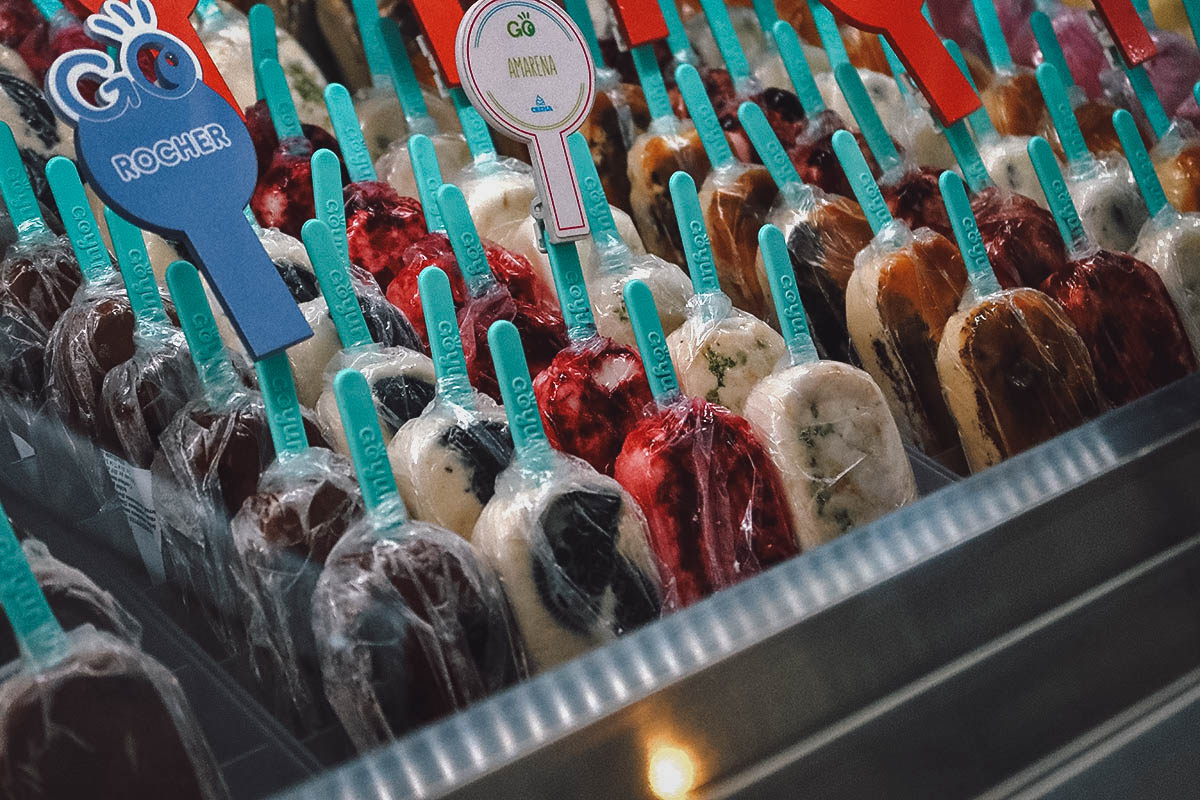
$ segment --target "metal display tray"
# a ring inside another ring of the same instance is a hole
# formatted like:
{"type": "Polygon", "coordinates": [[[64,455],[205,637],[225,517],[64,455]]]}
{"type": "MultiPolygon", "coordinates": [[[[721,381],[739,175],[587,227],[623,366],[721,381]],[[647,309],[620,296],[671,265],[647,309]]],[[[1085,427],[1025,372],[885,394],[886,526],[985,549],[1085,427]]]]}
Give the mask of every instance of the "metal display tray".
{"type": "MultiPolygon", "coordinates": [[[[1200,660],[1200,376],[1192,376],[1030,451],[564,666],[279,796],[281,800],[400,800],[404,798],[652,798],[650,776],[680,786],[692,775],[691,800],[739,798],[1169,797],[1184,794],[1090,793],[1088,786],[1148,742],[1144,720],[1171,698],[1159,735],[1200,714],[1195,681],[1200,660]],[[1087,755],[1098,742],[1108,749],[1087,755]]],[[[1191,739],[1169,741],[1195,773],[1200,751],[1193,727],[1191,739]]],[[[1174,786],[1185,771],[1161,776],[1160,786],[1174,786]]]]}

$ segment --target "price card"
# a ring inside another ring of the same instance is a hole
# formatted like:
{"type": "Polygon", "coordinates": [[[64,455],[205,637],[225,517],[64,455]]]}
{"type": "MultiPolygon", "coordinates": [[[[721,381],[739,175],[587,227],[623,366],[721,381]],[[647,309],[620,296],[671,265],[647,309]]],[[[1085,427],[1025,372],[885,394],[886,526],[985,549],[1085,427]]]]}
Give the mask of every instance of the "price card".
{"type": "Polygon", "coordinates": [[[1095,0],[1096,8],[1120,50],[1126,64],[1132,67],[1141,64],[1158,53],[1143,20],[1130,0],[1095,0]]]}
{"type": "Polygon", "coordinates": [[[612,4],[627,44],[631,48],[667,38],[668,30],[658,0],[613,0],[612,4]]]}
{"type": "Polygon", "coordinates": [[[472,7],[462,19],[457,33],[456,57],[463,88],[474,106],[488,122],[509,137],[528,144],[537,190],[543,204],[543,221],[552,242],[565,242],[584,237],[589,231],[582,197],[566,138],[580,128],[593,106],[595,91],[594,63],[582,33],[566,13],[546,0],[483,0],[472,7]]]}

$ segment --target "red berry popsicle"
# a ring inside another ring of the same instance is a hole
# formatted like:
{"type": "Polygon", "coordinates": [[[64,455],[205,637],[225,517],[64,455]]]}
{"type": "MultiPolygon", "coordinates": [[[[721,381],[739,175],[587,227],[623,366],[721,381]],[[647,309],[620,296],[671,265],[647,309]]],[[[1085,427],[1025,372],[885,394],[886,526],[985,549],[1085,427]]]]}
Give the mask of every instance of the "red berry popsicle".
{"type": "Polygon", "coordinates": [[[626,285],[626,301],[658,410],[631,431],[617,460],[613,475],[641,506],[649,524],[652,547],[663,566],[669,606],[686,606],[799,553],[781,480],[768,453],[747,421],[719,405],[681,395],[650,290],[638,280],[626,285]]]}

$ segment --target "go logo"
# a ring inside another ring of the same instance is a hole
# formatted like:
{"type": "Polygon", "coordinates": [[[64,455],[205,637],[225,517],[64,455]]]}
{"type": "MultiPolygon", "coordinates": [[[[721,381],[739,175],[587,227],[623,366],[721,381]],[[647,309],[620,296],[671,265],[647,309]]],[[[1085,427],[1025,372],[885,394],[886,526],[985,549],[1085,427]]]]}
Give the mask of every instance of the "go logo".
{"type": "Polygon", "coordinates": [[[507,26],[508,33],[512,38],[531,37],[535,34],[536,30],[535,26],[530,17],[529,12],[521,12],[516,19],[509,22],[507,26]]]}

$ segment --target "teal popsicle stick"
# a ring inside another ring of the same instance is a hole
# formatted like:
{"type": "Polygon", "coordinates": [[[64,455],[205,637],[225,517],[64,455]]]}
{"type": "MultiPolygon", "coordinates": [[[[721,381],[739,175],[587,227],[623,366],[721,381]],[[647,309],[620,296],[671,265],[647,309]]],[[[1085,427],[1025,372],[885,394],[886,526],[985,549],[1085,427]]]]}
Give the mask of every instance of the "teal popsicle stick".
{"type": "Polygon", "coordinates": [[[104,212],[106,222],[121,269],[121,273],[137,324],[141,329],[170,326],[170,322],[163,305],[141,230],[106,208],[104,212]]]}
{"type": "Polygon", "coordinates": [[[1196,100],[1198,105],[1200,105],[1200,81],[1197,81],[1193,86],[1193,91],[1192,91],[1194,99],[1196,100]]]}
{"type": "Polygon", "coordinates": [[[596,241],[608,246],[618,245],[624,246],[593,159],[585,138],[582,134],[575,132],[569,136],[567,142],[570,155],[575,166],[592,237],[596,241]]]}
{"type": "Polygon", "coordinates": [[[595,322],[575,243],[571,242],[557,243],[550,241],[548,233],[543,235],[554,280],[557,295],[569,338],[572,342],[583,341],[597,336],[595,322]]]}
{"type": "Polygon", "coordinates": [[[1014,64],[995,8],[991,0],[972,0],[972,4],[979,23],[985,46],[993,68],[998,72],[1012,72],[1014,64]]]}
{"type": "Polygon", "coordinates": [[[1044,61],[1054,66],[1065,85],[1069,87],[1074,86],[1074,77],[1053,27],[1052,21],[1043,11],[1035,11],[1031,17],[1031,27],[1044,61]]]}
{"type": "Polygon", "coordinates": [[[749,64],[723,0],[700,0],[707,21],[736,89],[740,94],[748,91],[751,72],[749,64]]]}
{"type": "Polygon", "coordinates": [[[469,293],[473,297],[478,297],[494,285],[496,280],[490,269],[483,246],[471,216],[463,192],[456,186],[446,183],[437,192],[437,200],[452,248],[469,293]]]}
{"type": "Polygon", "coordinates": [[[984,243],[966,193],[966,188],[961,177],[950,171],[944,171],[939,178],[939,186],[959,249],[964,261],[969,280],[977,298],[985,297],[1001,290],[989,260],[984,243]]]}
{"type": "Polygon", "coordinates": [[[546,437],[519,333],[511,322],[503,320],[493,323],[488,332],[489,345],[517,457],[524,468],[537,472],[550,470],[552,449],[546,437]]]}
{"type": "Polygon", "coordinates": [[[1158,27],[1150,6],[1148,0],[1132,0],[1132,3],[1148,30],[1154,30],[1158,27]]]}
{"type": "Polygon", "coordinates": [[[781,20],[773,28],[775,39],[784,65],[807,118],[812,119],[827,109],[813,77],[810,66],[804,54],[803,47],[795,30],[787,23],[781,20]]]}
{"type": "Polygon", "coordinates": [[[33,191],[12,132],[7,123],[0,122],[0,192],[20,242],[28,242],[47,235],[48,229],[41,213],[37,198],[33,191]]]}
{"type": "Polygon", "coordinates": [[[1125,67],[1125,72],[1144,111],[1156,138],[1160,139],[1166,134],[1170,124],[1170,120],[1144,66],[1125,67]]]}
{"type": "Polygon", "coordinates": [[[217,19],[223,19],[224,16],[215,0],[199,0],[196,6],[194,13],[201,19],[207,21],[217,19]]]}
{"type": "Polygon", "coordinates": [[[303,137],[303,132],[284,72],[278,61],[264,59],[259,64],[259,72],[269,112],[277,135],[280,140],[299,138],[303,137]]]}
{"type": "MultiPolygon", "coordinates": [[[[698,63],[698,59],[687,37],[685,29],[674,0],[659,0],[659,6],[668,30],[667,43],[677,63],[690,63],[694,65],[698,63]]],[[[638,50],[649,47],[643,44],[634,50],[638,50]]]]}
{"type": "Polygon", "coordinates": [[[311,169],[316,216],[326,224],[331,232],[339,260],[345,264],[347,269],[350,262],[340,165],[336,156],[332,151],[322,148],[311,157],[311,169]]]}
{"type": "Polygon", "coordinates": [[[1036,78],[1068,161],[1071,165],[1083,165],[1093,160],[1075,116],[1073,109],[1057,70],[1050,63],[1043,63],[1036,69],[1036,78]]]}
{"type": "Polygon", "coordinates": [[[243,208],[243,215],[245,218],[256,231],[262,231],[261,227],[258,221],[249,205],[248,205],[243,208]]]}
{"type": "Polygon", "coordinates": [[[71,648],[68,636],[54,615],[27,560],[5,511],[0,506],[0,604],[9,620],[22,655],[38,673],[51,668],[68,656],[71,648]]]}
{"type": "Polygon", "coordinates": [[[455,107],[462,131],[473,159],[478,160],[488,158],[494,158],[496,154],[495,146],[486,122],[470,102],[461,88],[453,88],[448,91],[455,107]]]}
{"type": "Polygon", "coordinates": [[[623,294],[652,395],[660,409],[669,406],[682,396],[661,323],[651,291],[642,281],[634,279],[627,282],[623,290],[623,294]]]}
{"type": "Polygon", "coordinates": [[[306,222],[302,229],[302,238],[343,347],[349,349],[371,344],[373,340],[358,300],[354,285],[347,268],[348,263],[337,250],[330,227],[324,221],[313,219],[306,222]]]}
{"type": "Polygon", "coordinates": [[[772,41],[774,36],[774,26],[780,21],[774,0],[753,0],[752,5],[759,23],[768,42],[772,41]]]}
{"type": "Polygon", "coordinates": [[[290,364],[285,350],[254,363],[277,459],[283,461],[306,450],[308,443],[290,364]]]}
{"type": "Polygon", "coordinates": [[[407,514],[387,457],[387,444],[382,432],[368,382],[360,372],[350,369],[341,369],[333,380],[334,393],[367,512],[375,523],[393,529],[407,522],[407,514]]]}
{"type": "Polygon", "coordinates": [[[230,401],[240,390],[241,384],[225,349],[198,272],[192,264],[186,261],[175,261],[167,268],[166,281],[206,399],[211,407],[218,410],[226,410],[230,401]]]}
{"type": "Polygon", "coordinates": [[[438,392],[448,401],[465,408],[474,408],[474,393],[470,383],[454,304],[448,278],[442,270],[436,267],[426,267],[419,276],[418,285],[437,381],[438,392]]]}
{"type": "Polygon", "coordinates": [[[837,65],[835,72],[835,77],[866,141],[868,146],[885,173],[900,167],[902,160],[867,92],[856,69],[848,63],[837,65]]]}
{"type": "Polygon", "coordinates": [[[678,170],[670,179],[669,186],[694,291],[698,294],[713,294],[721,292],[719,281],[708,233],[704,222],[695,183],[690,174],[678,170]]]}
{"type": "Polygon", "coordinates": [[[883,228],[892,222],[893,218],[879,188],[853,135],[849,131],[841,130],[834,133],[832,140],[833,148],[854,192],[856,198],[874,233],[878,234],[883,228]]]}
{"type": "Polygon", "coordinates": [[[758,155],[790,207],[798,209],[812,204],[813,191],[805,185],[795,167],[768,122],[762,109],[756,103],[746,101],[739,108],[739,119],[758,155]]]}
{"type": "Polygon", "coordinates": [[[34,0],[34,4],[41,15],[46,21],[52,21],[58,15],[66,12],[62,3],[57,0],[34,0]]]}
{"type": "Polygon", "coordinates": [[[443,179],[433,143],[428,137],[422,134],[414,134],[409,141],[409,155],[428,231],[432,233],[447,230],[439,205],[437,194],[443,183],[443,179]]]}
{"type": "Polygon", "coordinates": [[[1092,244],[1079,216],[1052,150],[1046,140],[1041,137],[1033,137],[1028,145],[1028,152],[1038,178],[1058,227],[1071,258],[1076,258],[1091,248],[1092,244]]]}
{"type": "Polygon", "coordinates": [[[429,114],[421,89],[414,72],[397,22],[390,18],[381,18],[377,25],[388,56],[391,69],[391,79],[409,128],[411,132],[432,135],[439,133],[437,124],[429,114]]]}
{"type": "Polygon", "coordinates": [[[113,278],[114,270],[107,250],[99,232],[99,227],[90,207],[74,161],[57,155],[48,162],[45,170],[47,179],[62,221],[80,266],[85,281],[91,285],[113,278]]]}
{"type": "Polygon", "coordinates": [[[566,11],[579,28],[588,47],[597,68],[601,68],[604,64],[604,55],[600,48],[592,18],[586,0],[564,0],[563,4],[566,11]]]}
{"type": "Polygon", "coordinates": [[[899,91],[902,96],[906,97],[911,93],[907,83],[904,78],[907,73],[903,64],[900,60],[888,41],[882,36],[878,36],[884,55],[895,82],[899,91]]]}
{"type": "Polygon", "coordinates": [[[325,88],[324,95],[326,107],[330,116],[334,133],[339,144],[351,181],[358,182],[374,181],[378,178],[353,105],[353,101],[346,87],[338,83],[331,83],[325,88]]]}
{"type": "Polygon", "coordinates": [[[819,361],[819,356],[811,335],[783,233],[776,226],[768,224],[761,227],[758,236],[759,244],[782,333],[790,356],[790,362],[793,366],[819,361]]]}
{"type": "Polygon", "coordinates": [[[732,164],[735,159],[697,70],[688,63],[678,66],[675,73],[676,80],[698,134],[714,170],[732,164]]]}
{"type": "Polygon", "coordinates": [[[248,25],[251,42],[251,56],[257,99],[261,100],[266,98],[266,90],[260,71],[260,65],[263,60],[278,61],[278,52],[275,17],[271,8],[261,2],[251,7],[248,13],[248,25]]]}
{"type": "Polygon", "coordinates": [[[824,49],[830,62],[831,67],[835,69],[842,64],[849,64],[850,60],[836,22],[830,11],[818,0],[807,0],[809,9],[812,16],[824,49]]]}
{"type": "Polygon", "coordinates": [[[1183,0],[1183,5],[1192,35],[1195,42],[1200,43],[1200,0],[1183,0]]]}
{"type": "Polygon", "coordinates": [[[369,70],[375,86],[383,86],[391,82],[391,70],[390,59],[378,27],[379,13],[378,6],[375,0],[351,0],[358,30],[362,41],[369,70]]]}
{"type": "Polygon", "coordinates": [[[657,125],[669,124],[673,129],[676,124],[676,120],[659,66],[652,47],[647,44],[632,49],[631,54],[643,91],[652,120],[657,125]]]}
{"type": "Polygon", "coordinates": [[[965,119],[961,119],[943,130],[967,183],[974,194],[994,184],[972,139],[965,119]]]}
{"type": "Polygon", "coordinates": [[[1151,219],[1169,204],[1156,172],[1151,157],[1146,149],[1132,115],[1127,110],[1121,109],[1114,112],[1112,119],[1127,160],[1148,208],[1151,219]]]}
{"type": "MultiPolygon", "coordinates": [[[[975,134],[982,140],[986,141],[998,138],[998,134],[991,121],[985,106],[981,104],[977,110],[968,115],[968,119],[975,134]]],[[[974,90],[978,92],[976,85],[960,49],[956,43],[949,39],[943,39],[944,45],[962,73],[974,90]]]]}

